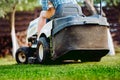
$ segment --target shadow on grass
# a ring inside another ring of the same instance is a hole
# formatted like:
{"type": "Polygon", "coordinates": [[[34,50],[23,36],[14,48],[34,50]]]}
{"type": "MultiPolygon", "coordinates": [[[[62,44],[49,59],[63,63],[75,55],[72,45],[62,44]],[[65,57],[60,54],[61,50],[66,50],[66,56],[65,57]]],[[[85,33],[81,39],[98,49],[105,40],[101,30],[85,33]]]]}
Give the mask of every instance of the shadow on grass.
{"type": "Polygon", "coordinates": [[[9,69],[22,68],[22,67],[26,68],[30,67],[28,68],[32,67],[30,68],[35,67],[45,67],[45,66],[49,67],[47,66],[52,67],[57,65],[61,65],[74,64],[81,64],[83,62],[77,61],[73,61],[71,60],[67,61],[69,60],[62,62],[53,62],[45,64],[36,63],[28,64],[30,63],[26,64],[20,64],[16,63],[14,64],[10,64],[0,65],[0,69],[9,69]]]}
{"type": "MultiPolygon", "coordinates": [[[[5,68],[7,69],[8,67],[10,69],[20,67],[26,67],[24,68],[33,67],[40,67],[51,66],[52,67],[56,65],[62,65],[75,64],[85,64],[88,62],[81,62],[79,59],[78,61],[72,60],[67,60],[62,62],[60,61],[53,61],[46,64],[35,63],[29,64],[30,63],[26,64],[19,64],[14,61],[13,62],[15,63],[9,64],[7,64],[3,65],[5,64],[0,65],[0,69],[5,68]]],[[[115,56],[107,56],[103,57],[100,61],[100,64],[107,63],[112,64],[110,63],[115,64],[119,63],[120,59],[120,54],[116,54],[115,56]]],[[[3,63],[5,63],[4,60],[3,63]]],[[[8,63],[8,61],[6,62],[8,63]]],[[[90,63],[92,63],[91,61],[90,63]]],[[[96,63],[96,62],[95,61],[95,63],[96,63]]],[[[98,61],[98,63],[99,63],[99,62],[98,61]]]]}

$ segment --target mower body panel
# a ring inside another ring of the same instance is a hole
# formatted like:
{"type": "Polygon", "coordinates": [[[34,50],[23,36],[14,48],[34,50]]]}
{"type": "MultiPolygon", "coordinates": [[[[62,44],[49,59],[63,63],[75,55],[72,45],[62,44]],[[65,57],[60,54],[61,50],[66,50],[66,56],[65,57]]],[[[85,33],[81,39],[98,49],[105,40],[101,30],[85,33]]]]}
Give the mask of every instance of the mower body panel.
{"type": "Polygon", "coordinates": [[[64,19],[58,19],[55,21],[54,22],[54,26],[52,35],[53,47],[53,60],[60,59],[72,59],[76,58],[78,59],[82,59],[82,55],[84,59],[84,55],[85,56],[89,57],[91,55],[94,57],[90,57],[93,58],[98,56],[101,57],[102,57],[107,54],[109,50],[108,45],[108,39],[107,32],[109,24],[107,23],[105,18],[99,17],[95,18],[91,17],[67,17],[64,19]],[[95,57],[94,55],[98,54],[95,57]],[[96,54],[93,54],[94,53],[96,54]]]}

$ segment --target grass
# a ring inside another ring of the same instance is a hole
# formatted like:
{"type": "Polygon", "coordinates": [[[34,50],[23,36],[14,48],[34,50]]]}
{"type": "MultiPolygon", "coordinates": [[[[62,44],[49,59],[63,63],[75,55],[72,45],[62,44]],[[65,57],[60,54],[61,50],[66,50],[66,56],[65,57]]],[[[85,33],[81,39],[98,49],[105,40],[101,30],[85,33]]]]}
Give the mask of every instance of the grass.
{"type": "Polygon", "coordinates": [[[73,63],[65,64],[65,63],[57,65],[48,65],[34,64],[18,65],[15,60],[10,57],[6,58],[1,58],[0,61],[0,79],[3,80],[120,80],[120,55],[118,50],[118,53],[114,56],[108,56],[108,55],[102,58],[100,62],[93,62],[77,63],[73,63]]]}

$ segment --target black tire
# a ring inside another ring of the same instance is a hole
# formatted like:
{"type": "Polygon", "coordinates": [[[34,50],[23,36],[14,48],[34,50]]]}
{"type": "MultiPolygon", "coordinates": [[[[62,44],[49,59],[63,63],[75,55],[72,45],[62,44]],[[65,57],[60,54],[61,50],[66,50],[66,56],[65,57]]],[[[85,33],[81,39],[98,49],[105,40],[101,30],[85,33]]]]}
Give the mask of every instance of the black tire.
{"type": "Polygon", "coordinates": [[[51,57],[50,52],[50,48],[49,43],[45,37],[41,37],[38,42],[37,47],[37,58],[38,62],[43,64],[47,64],[51,62],[51,58],[49,57],[51,57]]]}
{"type": "Polygon", "coordinates": [[[28,62],[28,56],[29,48],[27,47],[22,47],[18,49],[16,53],[15,58],[18,64],[27,64],[28,62]]]}

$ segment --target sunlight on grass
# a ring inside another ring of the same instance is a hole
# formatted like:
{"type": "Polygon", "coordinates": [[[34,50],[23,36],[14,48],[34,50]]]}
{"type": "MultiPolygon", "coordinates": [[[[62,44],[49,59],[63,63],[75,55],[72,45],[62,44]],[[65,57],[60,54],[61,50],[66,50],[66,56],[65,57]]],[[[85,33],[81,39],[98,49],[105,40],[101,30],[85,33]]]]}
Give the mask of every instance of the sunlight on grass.
{"type": "Polygon", "coordinates": [[[10,55],[4,58],[0,58],[0,65],[9,65],[16,64],[16,63],[15,59],[11,56],[10,55]]]}
{"type": "Polygon", "coordinates": [[[87,62],[83,63],[79,62],[79,63],[59,64],[48,65],[34,64],[26,64],[24,65],[16,64],[15,58],[14,60],[11,56],[7,56],[7,58],[1,58],[0,61],[0,79],[3,80],[120,80],[120,53],[116,53],[116,55],[115,56],[111,56],[107,55],[106,56],[102,58],[100,62],[87,62]]]}

